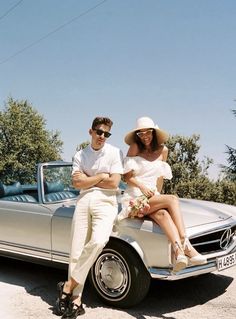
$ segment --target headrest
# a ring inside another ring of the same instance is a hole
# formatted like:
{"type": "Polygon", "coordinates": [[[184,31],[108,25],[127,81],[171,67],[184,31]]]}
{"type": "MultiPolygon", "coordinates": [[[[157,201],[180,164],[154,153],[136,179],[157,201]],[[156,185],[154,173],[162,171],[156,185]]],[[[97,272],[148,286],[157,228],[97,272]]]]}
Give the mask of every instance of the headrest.
{"type": "Polygon", "coordinates": [[[45,188],[45,193],[47,194],[49,193],[60,192],[64,190],[64,187],[63,183],[62,183],[60,181],[53,183],[45,182],[44,186],[45,188]]]}
{"type": "Polygon", "coordinates": [[[5,185],[0,182],[0,197],[4,197],[9,196],[23,194],[23,190],[22,185],[18,182],[15,183],[11,185],[5,185]]]}

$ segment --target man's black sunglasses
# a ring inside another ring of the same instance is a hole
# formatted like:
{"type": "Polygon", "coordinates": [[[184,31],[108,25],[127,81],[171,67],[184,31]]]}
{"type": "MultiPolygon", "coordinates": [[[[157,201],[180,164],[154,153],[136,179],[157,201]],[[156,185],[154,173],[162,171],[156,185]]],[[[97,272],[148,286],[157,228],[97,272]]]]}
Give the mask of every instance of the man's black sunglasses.
{"type": "Polygon", "coordinates": [[[104,137],[106,138],[109,138],[112,134],[110,132],[101,130],[102,129],[94,129],[94,130],[98,136],[102,136],[104,133],[104,137]]]}

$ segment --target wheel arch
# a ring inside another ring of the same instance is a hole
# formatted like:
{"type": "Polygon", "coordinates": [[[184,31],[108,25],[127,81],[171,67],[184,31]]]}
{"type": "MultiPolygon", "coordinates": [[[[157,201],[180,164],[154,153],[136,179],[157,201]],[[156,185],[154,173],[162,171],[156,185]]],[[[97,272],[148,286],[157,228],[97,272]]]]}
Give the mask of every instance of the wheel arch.
{"type": "Polygon", "coordinates": [[[143,263],[143,264],[148,271],[148,266],[146,261],[145,259],[145,255],[143,250],[136,240],[135,240],[130,236],[121,236],[117,237],[115,236],[111,236],[107,244],[112,245],[112,242],[119,242],[126,246],[127,248],[132,249],[132,251],[136,253],[138,257],[143,263]]]}

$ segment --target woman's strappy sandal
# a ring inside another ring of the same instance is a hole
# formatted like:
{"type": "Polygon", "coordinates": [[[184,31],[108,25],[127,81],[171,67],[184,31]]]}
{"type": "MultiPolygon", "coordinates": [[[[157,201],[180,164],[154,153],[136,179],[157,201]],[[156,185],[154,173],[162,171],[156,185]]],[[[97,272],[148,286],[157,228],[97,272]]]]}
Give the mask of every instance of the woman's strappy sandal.
{"type": "Polygon", "coordinates": [[[173,268],[173,272],[175,273],[180,271],[188,266],[188,258],[186,257],[182,248],[178,242],[175,242],[175,245],[173,246],[175,257],[173,268]]]}
{"type": "Polygon", "coordinates": [[[70,293],[65,293],[63,290],[65,283],[66,282],[59,282],[57,285],[58,296],[56,300],[54,311],[56,315],[61,316],[64,314],[69,306],[72,294],[70,293]]]}
{"type": "Polygon", "coordinates": [[[191,266],[196,265],[200,265],[208,263],[206,257],[196,251],[197,254],[194,256],[190,257],[191,255],[190,253],[192,249],[194,249],[191,244],[188,238],[188,237],[185,236],[181,241],[182,243],[183,250],[186,256],[188,257],[190,267],[191,266]]]}

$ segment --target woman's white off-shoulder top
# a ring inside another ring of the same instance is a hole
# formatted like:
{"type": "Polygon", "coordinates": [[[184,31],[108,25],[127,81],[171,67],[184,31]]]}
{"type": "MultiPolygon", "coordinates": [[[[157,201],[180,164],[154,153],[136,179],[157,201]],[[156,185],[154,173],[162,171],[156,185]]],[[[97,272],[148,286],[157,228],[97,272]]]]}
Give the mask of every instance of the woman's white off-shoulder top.
{"type": "MultiPolygon", "coordinates": [[[[168,163],[157,159],[153,161],[150,161],[139,156],[133,157],[126,157],[124,160],[124,173],[127,173],[133,170],[133,174],[136,179],[147,187],[157,192],[156,188],[157,178],[162,177],[165,179],[172,179],[172,173],[171,168],[168,163]]],[[[139,188],[132,186],[128,185],[125,192],[128,195],[133,198],[142,194],[139,188]]]]}

